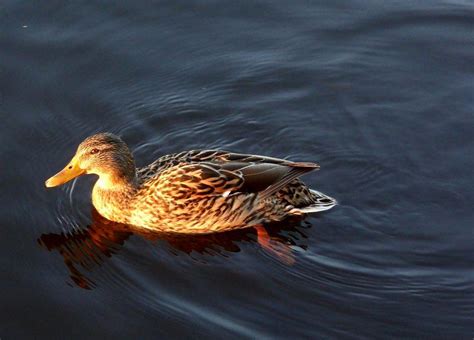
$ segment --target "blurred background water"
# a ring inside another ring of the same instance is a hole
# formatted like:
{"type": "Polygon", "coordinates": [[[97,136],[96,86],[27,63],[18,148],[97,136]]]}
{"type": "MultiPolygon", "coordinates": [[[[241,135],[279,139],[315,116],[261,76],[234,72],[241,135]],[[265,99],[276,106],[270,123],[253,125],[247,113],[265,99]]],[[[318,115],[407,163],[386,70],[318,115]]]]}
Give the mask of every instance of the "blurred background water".
{"type": "Polygon", "coordinates": [[[0,292],[0,338],[178,337],[317,338],[472,338],[474,334],[474,235],[473,230],[474,168],[474,4],[470,1],[381,1],[359,0],[323,1],[144,1],[30,2],[4,0],[0,5],[0,292]],[[274,228],[272,234],[291,249],[295,263],[286,264],[261,249],[251,230],[217,239],[183,239],[152,238],[97,226],[90,204],[91,178],[82,178],[57,190],[45,190],[43,181],[65,165],[82,139],[100,130],[118,133],[130,146],[140,167],[163,154],[197,148],[217,148],[321,163],[321,170],[303,178],[309,185],[338,199],[341,204],[329,212],[274,228]]]}

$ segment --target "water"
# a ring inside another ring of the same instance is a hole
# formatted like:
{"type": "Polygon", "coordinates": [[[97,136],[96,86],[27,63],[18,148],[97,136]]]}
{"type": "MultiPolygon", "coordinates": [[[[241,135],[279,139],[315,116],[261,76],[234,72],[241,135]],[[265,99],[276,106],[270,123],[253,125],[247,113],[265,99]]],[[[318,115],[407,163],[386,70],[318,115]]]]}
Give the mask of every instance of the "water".
{"type": "Polygon", "coordinates": [[[5,0],[0,6],[0,158],[1,208],[0,338],[180,337],[317,338],[472,338],[474,331],[474,235],[473,231],[474,103],[474,5],[469,1],[254,1],[138,1],[122,3],[48,1],[41,3],[5,0]],[[91,211],[90,192],[93,178],[82,178],[57,190],[45,190],[43,181],[65,165],[82,139],[101,130],[120,134],[134,152],[140,167],[167,153],[196,148],[217,148],[321,163],[321,170],[303,178],[309,185],[338,199],[340,205],[328,212],[270,227],[269,231],[291,255],[294,263],[286,262],[259,247],[253,229],[214,237],[173,239],[165,236],[134,234],[103,222],[91,211]]]}

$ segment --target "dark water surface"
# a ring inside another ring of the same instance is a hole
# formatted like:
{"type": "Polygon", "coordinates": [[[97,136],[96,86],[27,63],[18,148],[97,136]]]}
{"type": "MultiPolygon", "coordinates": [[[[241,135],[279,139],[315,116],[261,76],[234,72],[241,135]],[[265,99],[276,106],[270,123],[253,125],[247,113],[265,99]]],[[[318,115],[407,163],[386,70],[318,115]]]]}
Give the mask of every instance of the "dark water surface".
{"type": "Polygon", "coordinates": [[[474,4],[470,1],[136,1],[123,2],[3,1],[0,5],[0,253],[0,338],[170,337],[327,338],[472,338],[474,334],[474,179],[474,4]],[[196,148],[219,148],[321,163],[321,170],[305,176],[307,184],[338,199],[340,206],[305,220],[269,227],[270,233],[293,255],[292,265],[261,249],[252,230],[221,236],[176,239],[151,235],[137,235],[100,221],[91,210],[90,191],[94,178],[82,178],[59,189],[45,190],[43,181],[65,165],[82,139],[100,130],[119,133],[132,149],[140,167],[167,153],[196,148]]]}

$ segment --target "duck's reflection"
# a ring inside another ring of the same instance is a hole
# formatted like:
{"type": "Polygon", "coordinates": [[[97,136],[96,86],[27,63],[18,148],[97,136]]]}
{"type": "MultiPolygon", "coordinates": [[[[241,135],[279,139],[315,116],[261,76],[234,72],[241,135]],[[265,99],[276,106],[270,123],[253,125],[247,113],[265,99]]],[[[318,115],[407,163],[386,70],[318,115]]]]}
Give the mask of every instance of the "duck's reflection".
{"type": "MultiPolygon", "coordinates": [[[[296,241],[306,237],[299,228],[294,228],[301,225],[301,219],[295,219],[269,225],[243,229],[221,233],[201,235],[196,235],[156,232],[152,232],[107,220],[93,209],[92,214],[92,224],[83,229],[59,234],[52,233],[42,234],[38,240],[39,244],[49,251],[56,250],[61,254],[68,269],[73,282],[82,288],[89,289],[95,288],[95,284],[82,273],[78,268],[88,271],[99,265],[106,259],[114,255],[132,235],[138,235],[151,241],[162,240],[167,241],[174,251],[179,251],[189,254],[193,252],[212,255],[241,251],[237,243],[241,241],[258,242],[266,252],[273,256],[283,263],[289,265],[293,264],[295,260],[291,247],[296,245],[296,241]]],[[[298,244],[301,249],[306,246],[298,244]]]]}

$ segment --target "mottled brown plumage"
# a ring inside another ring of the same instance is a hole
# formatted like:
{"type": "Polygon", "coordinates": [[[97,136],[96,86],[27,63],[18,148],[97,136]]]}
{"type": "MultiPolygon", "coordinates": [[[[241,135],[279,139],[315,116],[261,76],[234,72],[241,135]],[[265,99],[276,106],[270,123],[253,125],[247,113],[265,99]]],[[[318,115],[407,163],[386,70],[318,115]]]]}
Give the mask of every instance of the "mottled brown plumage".
{"type": "Polygon", "coordinates": [[[310,189],[297,178],[320,167],[315,163],[295,162],[282,159],[260,156],[234,153],[218,150],[196,150],[163,156],[146,167],[135,169],[133,158],[126,144],[117,136],[107,133],[102,133],[87,138],[79,147],[72,161],[66,168],[46,182],[46,186],[56,186],[84,173],[99,174],[99,179],[95,184],[92,195],[93,204],[99,213],[110,220],[158,231],[185,233],[210,233],[238,229],[272,221],[279,221],[293,215],[300,215],[330,209],[336,204],[334,199],[310,189]]]}

